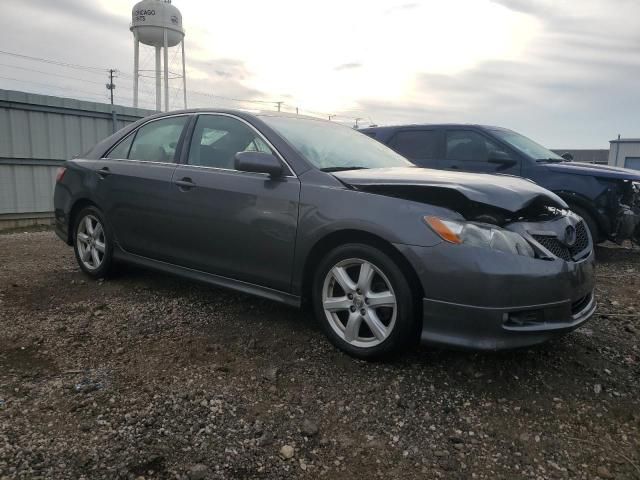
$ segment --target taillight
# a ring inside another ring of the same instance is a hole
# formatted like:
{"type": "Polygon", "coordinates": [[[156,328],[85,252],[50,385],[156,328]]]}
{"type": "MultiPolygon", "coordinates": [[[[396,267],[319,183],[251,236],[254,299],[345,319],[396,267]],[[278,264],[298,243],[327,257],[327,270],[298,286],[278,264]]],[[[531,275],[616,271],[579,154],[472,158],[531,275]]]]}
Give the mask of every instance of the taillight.
{"type": "Polygon", "coordinates": [[[65,174],[66,170],[66,168],[64,167],[59,167],[57,171],[56,178],[56,183],[57,183],[61,182],[65,174]]]}

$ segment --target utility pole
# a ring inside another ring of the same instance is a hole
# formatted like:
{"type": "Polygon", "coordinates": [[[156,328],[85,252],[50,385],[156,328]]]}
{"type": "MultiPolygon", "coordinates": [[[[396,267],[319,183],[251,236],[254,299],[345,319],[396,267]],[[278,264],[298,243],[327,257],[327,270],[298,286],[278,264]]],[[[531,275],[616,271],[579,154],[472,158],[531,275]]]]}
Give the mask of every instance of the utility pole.
{"type": "Polygon", "coordinates": [[[109,69],[109,83],[105,86],[110,92],[110,98],[112,118],[112,131],[114,134],[117,130],[117,120],[115,111],[114,106],[114,92],[115,88],[114,79],[114,75],[117,71],[114,69],[109,69]]]}
{"type": "Polygon", "coordinates": [[[112,106],[114,103],[114,91],[116,87],[114,83],[114,73],[117,71],[114,69],[109,69],[109,83],[106,84],[106,88],[110,91],[110,102],[112,106]]]}
{"type": "Polygon", "coordinates": [[[278,102],[273,102],[277,104],[277,111],[280,112],[281,110],[281,105],[285,102],[281,101],[276,101],[278,102]]]}

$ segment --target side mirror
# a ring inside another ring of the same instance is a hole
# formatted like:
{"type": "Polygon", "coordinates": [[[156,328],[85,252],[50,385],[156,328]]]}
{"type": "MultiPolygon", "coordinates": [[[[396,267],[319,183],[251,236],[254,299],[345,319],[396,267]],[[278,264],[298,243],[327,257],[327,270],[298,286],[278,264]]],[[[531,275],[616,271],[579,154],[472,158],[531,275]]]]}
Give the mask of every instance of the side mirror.
{"type": "Polygon", "coordinates": [[[265,173],[273,177],[283,176],[283,168],[281,163],[273,154],[261,152],[247,151],[235,153],[234,166],[236,170],[248,172],[265,173]]]}
{"type": "Polygon", "coordinates": [[[490,163],[502,165],[505,169],[506,168],[513,166],[517,164],[517,160],[514,159],[506,152],[498,150],[494,150],[489,152],[488,162],[490,163]]]}
{"type": "Polygon", "coordinates": [[[567,161],[573,161],[574,158],[572,154],[568,152],[565,153],[560,156],[567,161]]]}

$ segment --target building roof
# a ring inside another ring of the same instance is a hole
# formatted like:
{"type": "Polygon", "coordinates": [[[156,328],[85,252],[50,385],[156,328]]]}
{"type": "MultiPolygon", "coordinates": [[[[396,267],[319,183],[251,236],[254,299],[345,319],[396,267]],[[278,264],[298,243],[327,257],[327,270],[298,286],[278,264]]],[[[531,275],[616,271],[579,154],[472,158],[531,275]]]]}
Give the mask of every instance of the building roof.
{"type": "Polygon", "coordinates": [[[572,155],[575,162],[598,163],[608,164],[609,149],[552,149],[553,152],[559,155],[563,155],[564,153],[568,153],[572,155]]]}
{"type": "Polygon", "coordinates": [[[617,138],[619,139],[610,140],[610,143],[640,143],[640,138],[617,138]]]}

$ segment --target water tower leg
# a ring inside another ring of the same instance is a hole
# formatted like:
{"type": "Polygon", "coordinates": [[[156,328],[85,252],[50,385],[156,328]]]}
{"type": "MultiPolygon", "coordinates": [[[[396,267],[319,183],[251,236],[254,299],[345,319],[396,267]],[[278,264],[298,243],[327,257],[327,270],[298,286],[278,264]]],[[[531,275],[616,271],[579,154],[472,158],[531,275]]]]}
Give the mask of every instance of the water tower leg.
{"type": "Polygon", "coordinates": [[[165,111],[169,111],[169,81],[168,50],[168,38],[167,31],[168,30],[164,29],[164,72],[165,106],[165,111]]]}
{"type": "Polygon", "coordinates": [[[139,79],[139,40],[137,34],[138,33],[134,33],[134,74],[133,97],[133,107],[138,109],[138,101],[139,79]]]}
{"type": "Polygon", "coordinates": [[[160,112],[162,107],[161,102],[161,64],[160,66],[161,58],[161,47],[157,46],[154,48],[156,49],[155,53],[156,67],[156,110],[160,112]]]}
{"type": "Polygon", "coordinates": [[[181,43],[182,51],[182,68],[183,88],[184,104],[184,108],[187,109],[187,99],[186,78],[185,57],[185,52],[184,54],[185,49],[184,44],[184,37],[181,43]]]}

